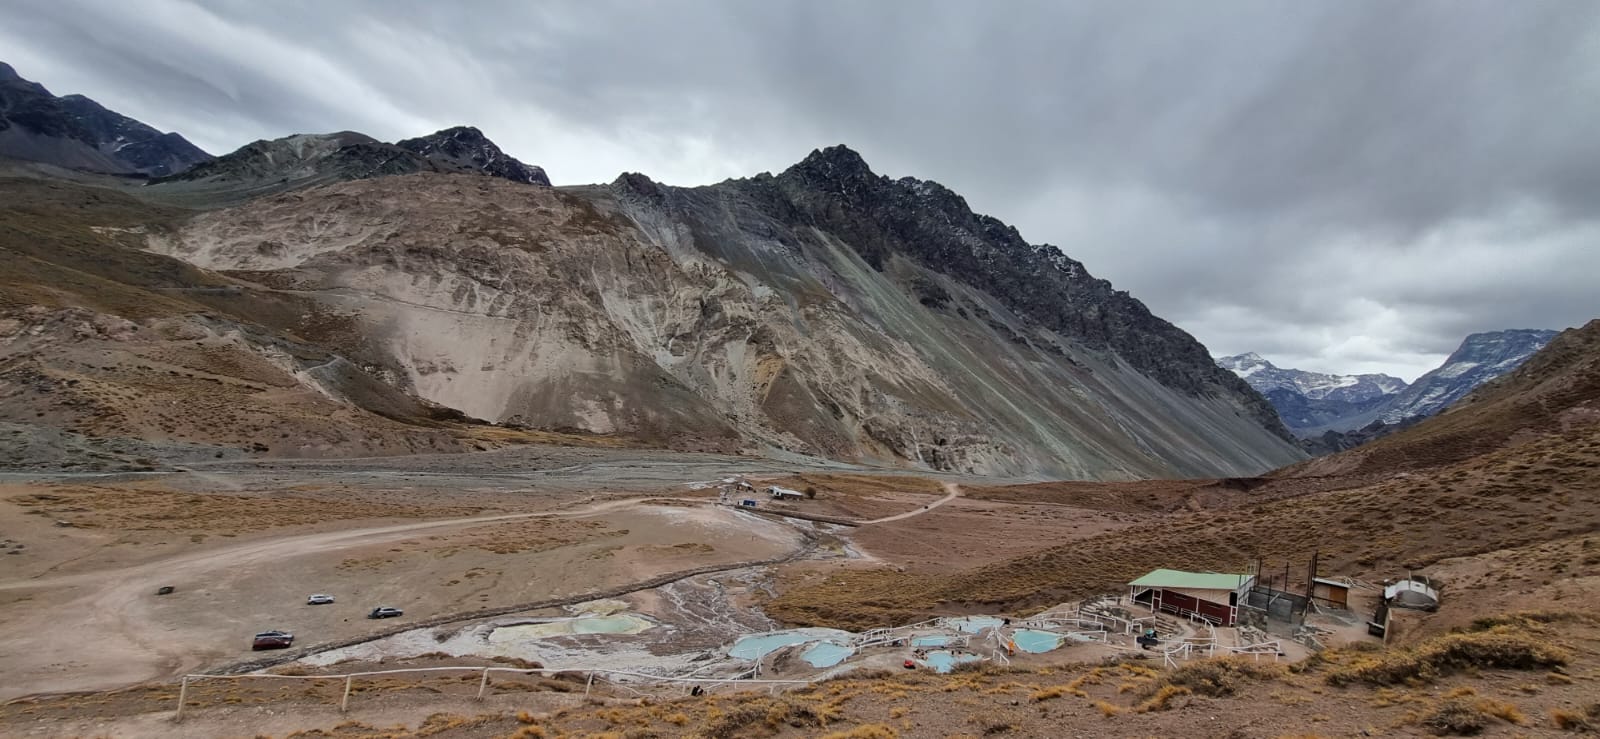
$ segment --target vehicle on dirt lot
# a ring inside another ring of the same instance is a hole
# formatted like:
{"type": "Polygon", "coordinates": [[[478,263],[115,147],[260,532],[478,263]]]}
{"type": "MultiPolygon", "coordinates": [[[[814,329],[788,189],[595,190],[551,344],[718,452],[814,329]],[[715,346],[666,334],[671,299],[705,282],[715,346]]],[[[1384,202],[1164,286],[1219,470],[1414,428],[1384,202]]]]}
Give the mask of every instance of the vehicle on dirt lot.
{"type": "Polygon", "coordinates": [[[389,607],[378,607],[369,612],[368,619],[377,619],[393,617],[397,617],[403,615],[403,611],[397,608],[389,607]]]}
{"type": "Polygon", "coordinates": [[[319,605],[332,604],[336,601],[332,596],[324,594],[312,594],[307,599],[307,605],[319,605]]]}
{"type": "Polygon", "coordinates": [[[160,586],[155,594],[160,595],[166,595],[171,594],[175,590],[174,586],[160,586]]]}
{"type": "Polygon", "coordinates": [[[252,650],[283,649],[291,646],[294,638],[292,634],[279,630],[271,630],[256,634],[253,641],[252,650]]]}

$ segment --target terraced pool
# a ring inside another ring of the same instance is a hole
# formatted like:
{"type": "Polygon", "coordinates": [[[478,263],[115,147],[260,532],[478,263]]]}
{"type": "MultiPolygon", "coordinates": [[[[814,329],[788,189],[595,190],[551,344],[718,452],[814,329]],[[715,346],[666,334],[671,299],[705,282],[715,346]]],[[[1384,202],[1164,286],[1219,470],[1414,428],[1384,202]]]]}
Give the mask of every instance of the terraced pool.
{"type": "Polygon", "coordinates": [[[827,641],[821,641],[807,648],[801,655],[804,660],[814,668],[824,668],[836,666],[856,651],[851,647],[827,641]]]}
{"type": "Polygon", "coordinates": [[[1022,629],[1012,633],[1012,640],[1016,647],[1022,651],[1030,653],[1043,653],[1055,650],[1063,644],[1067,637],[1051,632],[1027,629],[1022,629]]]}
{"type": "Polygon", "coordinates": [[[967,616],[965,617],[951,618],[946,620],[946,626],[971,634],[978,634],[984,630],[1000,626],[1004,622],[1001,618],[989,616],[967,616]]]}
{"type": "Polygon", "coordinates": [[[751,661],[757,661],[774,651],[786,646],[828,639],[847,641],[852,635],[847,632],[832,629],[810,628],[750,635],[738,639],[729,651],[729,655],[734,658],[751,661]]]}
{"type": "Polygon", "coordinates": [[[941,674],[948,673],[957,665],[963,663],[979,661],[981,658],[974,654],[960,654],[946,650],[934,650],[926,653],[922,659],[922,663],[941,674]]]}

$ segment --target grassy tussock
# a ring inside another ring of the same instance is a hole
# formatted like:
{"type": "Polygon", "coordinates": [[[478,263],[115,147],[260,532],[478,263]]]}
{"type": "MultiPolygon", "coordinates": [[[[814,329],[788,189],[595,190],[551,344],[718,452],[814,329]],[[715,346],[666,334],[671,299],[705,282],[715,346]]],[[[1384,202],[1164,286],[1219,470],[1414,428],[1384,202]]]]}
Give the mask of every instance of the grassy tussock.
{"type": "Polygon", "coordinates": [[[1381,686],[1415,682],[1430,682],[1458,670],[1473,668],[1492,669],[1532,669],[1558,667],[1567,664],[1570,658],[1566,652],[1528,634],[1515,632],[1504,626],[1498,626],[1488,631],[1451,634],[1433,638],[1413,647],[1372,655],[1359,655],[1348,663],[1329,672],[1326,679],[1331,685],[1340,686],[1358,683],[1381,686]]]}

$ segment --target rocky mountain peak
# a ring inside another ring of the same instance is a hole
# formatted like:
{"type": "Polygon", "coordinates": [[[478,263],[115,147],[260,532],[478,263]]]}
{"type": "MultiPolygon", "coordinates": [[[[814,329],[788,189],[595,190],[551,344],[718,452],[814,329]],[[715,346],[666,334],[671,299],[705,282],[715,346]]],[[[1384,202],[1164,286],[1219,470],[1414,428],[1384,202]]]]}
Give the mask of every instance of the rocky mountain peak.
{"type": "Polygon", "coordinates": [[[81,95],[55,96],[41,85],[21,78],[10,65],[0,64],[0,150],[1,155],[73,169],[115,174],[169,175],[210,159],[210,155],[175,133],[163,133],[143,123],[105,108],[94,100],[81,95]]]}
{"type": "Polygon", "coordinates": [[[878,179],[860,154],[842,144],[814,150],[800,162],[785,170],[779,177],[831,191],[844,191],[869,182],[878,179]]]}
{"type": "Polygon", "coordinates": [[[611,184],[612,188],[617,191],[656,202],[662,201],[665,197],[665,193],[661,187],[645,174],[634,172],[623,172],[611,184]]]}
{"type": "Polygon", "coordinates": [[[542,167],[526,164],[506,154],[477,128],[469,126],[458,126],[441,130],[427,136],[399,141],[396,146],[448,166],[471,170],[521,183],[549,186],[550,182],[542,167]]]}

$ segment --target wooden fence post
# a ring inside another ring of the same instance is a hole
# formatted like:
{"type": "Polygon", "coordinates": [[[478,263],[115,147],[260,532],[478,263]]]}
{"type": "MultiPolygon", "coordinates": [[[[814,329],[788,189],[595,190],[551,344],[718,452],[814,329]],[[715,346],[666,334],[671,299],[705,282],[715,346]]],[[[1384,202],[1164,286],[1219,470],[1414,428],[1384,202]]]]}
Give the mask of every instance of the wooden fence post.
{"type": "Polygon", "coordinates": [[[181,722],[185,706],[188,681],[188,677],[184,676],[180,685],[180,692],[178,698],[178,706],[174,718],[174,722],[181,722]]]}
{"type": "Polygon", "coordinates": [[[348,701],[352,686],[353,676],[346,676],[342,699],[341,700],[340,708],[341,712],[345,712],[347,709],[348,701]]]}
{"type": "Polygon", "coordinates": [[[482,678],[477,696],[476,695],[477,700],[483,700],[485,696],[490,668],[486,667],[483,670],[482,678]]]}
{"type": "Polygon", "coordinates": [[[587,679],[584,697],[585,699],[589,698],[590,693],[594,679],[594,673],[590,672],[587,679]]]}

